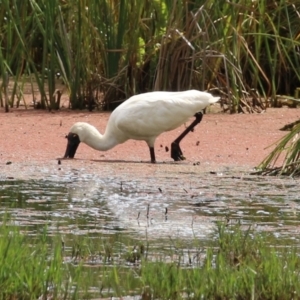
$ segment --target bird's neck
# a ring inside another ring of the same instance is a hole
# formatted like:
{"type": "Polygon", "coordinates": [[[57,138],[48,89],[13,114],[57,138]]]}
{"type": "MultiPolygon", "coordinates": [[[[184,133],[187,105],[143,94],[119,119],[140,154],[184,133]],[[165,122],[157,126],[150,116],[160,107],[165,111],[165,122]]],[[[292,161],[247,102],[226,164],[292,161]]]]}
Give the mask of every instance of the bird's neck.
{"type": "Polygon", "coordinates": [[[94,133],[85,140],[84,143],[85,143],[91,147],[96,150],[102,151],[106,151],[110,149],[111,149],[119,143],[117,141],[114,136],[108,135],[106,132],[103,136],[101,133],[97,132],[98,133],[94,133]]]}

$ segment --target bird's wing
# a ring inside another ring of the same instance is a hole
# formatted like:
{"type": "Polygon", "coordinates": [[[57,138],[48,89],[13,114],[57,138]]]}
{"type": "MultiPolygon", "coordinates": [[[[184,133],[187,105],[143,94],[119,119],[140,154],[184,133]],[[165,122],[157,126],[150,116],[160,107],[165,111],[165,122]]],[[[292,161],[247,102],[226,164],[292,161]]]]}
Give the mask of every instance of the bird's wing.
{"type": "Polygon", "coordinates": [[[205,105],[200,101],[194,98],[192,93],[186,94],[175,92],[153,92],[134,96],[125,102],[116,110],[115,121],[116,126],[125,133],[135,137],[156,136],[165,131],[168,131],[176,128],[185,122],[196,113],[208,105],[208,99],[205,99],[205,105]]]}

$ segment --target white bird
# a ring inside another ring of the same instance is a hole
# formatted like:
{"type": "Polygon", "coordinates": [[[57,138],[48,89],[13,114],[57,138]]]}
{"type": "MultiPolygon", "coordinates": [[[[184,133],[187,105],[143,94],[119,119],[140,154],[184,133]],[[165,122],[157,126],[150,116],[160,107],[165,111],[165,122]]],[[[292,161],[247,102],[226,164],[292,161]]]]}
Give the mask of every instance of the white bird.
{"type": "Polygon", "coordinates": [[[71,128],[67,136],[68,142],[64,158],[74,158],[77,149],[80,142],[84,143],[96,150],[102,151],[106,151],[130,139],[139,140],[143,140],[148,144],[152,164],[156,162],[154,147],[156,138],[163,132],[172,130],[187,122],[192,115],[196,118],[185,130],[171,145],[171,157],[176,161],[185,159],[179,145],[180,141],[202,120],[202,110],[209,105],[218,101],[220,97],[214,97],[209,93],[196,90],[189,90],[180,92],[165,92],[157,91],[136,95],[131,97],[116,108],[110,115],[105,132],[103,135],[93,126],[84,122],[77,122],[71,128]]]}

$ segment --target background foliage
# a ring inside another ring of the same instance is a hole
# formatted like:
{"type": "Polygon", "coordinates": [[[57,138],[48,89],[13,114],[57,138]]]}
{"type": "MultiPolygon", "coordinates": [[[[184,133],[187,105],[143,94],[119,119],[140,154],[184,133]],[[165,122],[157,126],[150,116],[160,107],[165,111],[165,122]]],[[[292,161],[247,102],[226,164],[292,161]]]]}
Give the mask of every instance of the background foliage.
{"type": "Polygon", "coordinates": [[[3,79],[7,73],[13,86],[13,92],[6,98],[6,80],[2,80],[3,87],[0,94],[1,106],[6,102],[11,106],[17,105],[22,97],[24,83],[29,81],[37,84],[39,92],[41,107],[52,109],[59,108],[59,92],[57,86],[56,74],[60,74],[70,98],[72,109],[90,108],[99,103],[105,108],[112,108],[133,94],[155,90],[182,90],[192,88],[203,90],[210,90],[222,95],[230,112],[245,111],[254,111],[256,106],[263,107],[261,98],[269,97],[273,101],[277,93],[292,95],[299,84],[300,74],[299,61],[300,31],[299,33],[300,1],[240,0],[221,2],[210,0],[67,0],[28,0],[24,1],[10,0],[0,0],[0,72],[3,79]]]}

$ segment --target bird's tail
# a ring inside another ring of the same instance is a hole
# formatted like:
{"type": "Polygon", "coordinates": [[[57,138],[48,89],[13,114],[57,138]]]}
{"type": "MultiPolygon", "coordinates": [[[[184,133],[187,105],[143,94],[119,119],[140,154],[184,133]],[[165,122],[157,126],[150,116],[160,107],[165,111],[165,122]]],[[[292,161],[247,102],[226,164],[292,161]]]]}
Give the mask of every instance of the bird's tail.
{"type": "Polygon", "coordinates": [[[220,97],[215,97],[211,96],[213,97],[209,98],[209,103],[211,104],[216,102],[220,100],[220,97]]]}

